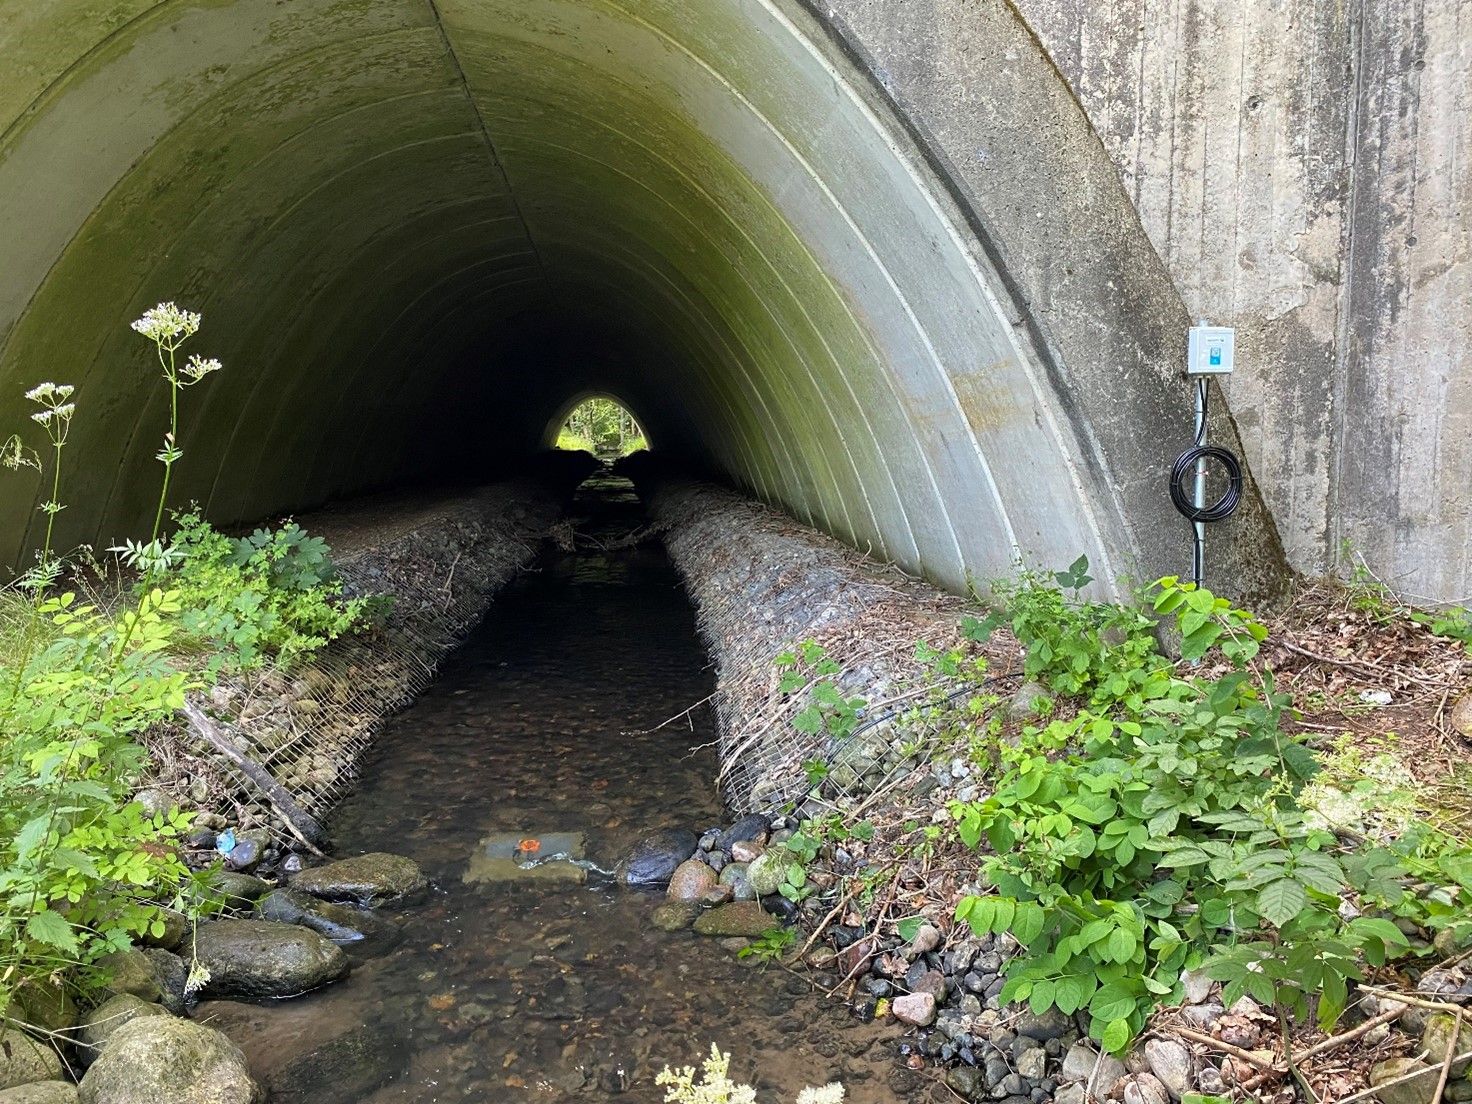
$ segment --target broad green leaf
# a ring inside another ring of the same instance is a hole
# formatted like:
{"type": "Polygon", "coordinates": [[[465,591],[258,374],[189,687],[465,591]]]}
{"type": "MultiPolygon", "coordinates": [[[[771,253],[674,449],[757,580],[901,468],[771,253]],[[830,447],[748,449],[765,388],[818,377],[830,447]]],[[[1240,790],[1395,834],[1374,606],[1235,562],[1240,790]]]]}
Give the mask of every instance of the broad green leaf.
{"type": "Polygon", "coordinates": [[[1263,887],[1256,897],[1256,911],[1265,919],[1280,929],[1298,916],[1308,903],[1307,893],[1302,884],[1292,878],[1282,877],[1263,887]]]}

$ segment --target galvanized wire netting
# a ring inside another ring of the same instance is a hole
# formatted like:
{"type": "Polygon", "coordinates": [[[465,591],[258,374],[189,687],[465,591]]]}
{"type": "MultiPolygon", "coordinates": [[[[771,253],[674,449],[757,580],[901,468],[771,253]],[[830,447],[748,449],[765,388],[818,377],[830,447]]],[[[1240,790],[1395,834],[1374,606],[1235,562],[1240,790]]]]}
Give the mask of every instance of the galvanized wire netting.
{"type": "MultiPolygon", "coordinates": [[[[429,685],[441,660],[482,616],[495,593],[531,560],[559,514],[556,496],[540,483],[526,481],[499,485],[427,503],[382,499],[299,519],[304,528],[326,539],[349,595],[389,595],[393,603],[384,620],[370,631],[338,640],[299,667],[228,678],[213,688],[203,706],[229,745],[282,786],[304,813],[320,818],[350,782],[380,723],[429,685]]],[[[281,837],[296,834],[260,785],[182,724],[150,736],[154,776],[148,784],[183,806],[204,809],[242,827],[268,827],[281,837]]]]}
{"type": "Polygon", "coordinates": [[[718,678],[715,702],[720,737],[721,777],[728,802],[739,812],[770,811],[807,802],[851,807],[915,771],[933,749],[926,745],[904,747],[891,720],[905,702],[938,689],[935,677],[915,656],[920,640],[941,649],[956,645],[963,601],[863,557],[836,541],[746,497],[709,484],[651,479],[643,487],[672,557],[696,606],[699,628],[716,661],[718,678]],[[842,670],[832,680],[845,695],[861,697],[867,702],[861,726],[845,739],[801,731],[791,722],[810,700],[806,692],[782,693],[776,656],[808,639],[817,642],[842,670]],[[804,764],[822,762],[829,773],[817,788],[804,764]]]}

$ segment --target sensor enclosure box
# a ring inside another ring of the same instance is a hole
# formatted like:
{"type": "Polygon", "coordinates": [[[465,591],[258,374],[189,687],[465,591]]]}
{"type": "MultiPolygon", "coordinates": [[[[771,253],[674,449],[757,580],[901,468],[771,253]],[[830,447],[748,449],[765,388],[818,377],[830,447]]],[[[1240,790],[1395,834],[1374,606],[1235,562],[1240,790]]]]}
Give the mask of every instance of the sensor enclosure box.
{"type": "Polygon", "coordinates": [[[1233,372],[1234,362],[1235,330],[1229,327],[1199,325],[1189,328],[1187,371],[1188,376],[1226,375],[1233,372]]]}

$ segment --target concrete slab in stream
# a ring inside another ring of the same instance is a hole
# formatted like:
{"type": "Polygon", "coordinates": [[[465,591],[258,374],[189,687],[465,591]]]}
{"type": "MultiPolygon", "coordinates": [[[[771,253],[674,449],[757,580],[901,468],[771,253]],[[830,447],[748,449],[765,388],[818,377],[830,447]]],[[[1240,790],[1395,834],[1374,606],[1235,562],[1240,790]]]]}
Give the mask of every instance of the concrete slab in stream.
{"type": "Polygon", "coordinates": [[[584,882],[587,877],[586,869],[576,863],[585,855],[584,835],[579,832],[534,833],[530,832],[501,832],[491,834],[480,840],[470,859],[463,881],[468,884],[519,881],[584,882]]]}

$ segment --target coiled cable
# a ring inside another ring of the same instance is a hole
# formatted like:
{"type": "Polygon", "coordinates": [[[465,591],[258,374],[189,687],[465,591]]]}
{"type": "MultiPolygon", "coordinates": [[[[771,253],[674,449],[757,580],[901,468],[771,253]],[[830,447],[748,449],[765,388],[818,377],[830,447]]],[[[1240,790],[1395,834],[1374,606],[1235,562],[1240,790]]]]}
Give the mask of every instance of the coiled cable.
{"type": "Polygon", "coordinates": [[[1230,517],[1240,505],[1244,487],[1242,467],[1239,458],[1229,450],[1220,446],[1207,446],[1205,441],[1208,407],[1207,381],[1201,378],[1198,382],[1198,401],[1201,412],[1200,424],[1193,446],[1181,454],[1174,463],[1170,478],[1170,494],[1173,505],[1189,522],[1217,522],[1230,517]],[[1199,505],[1195,503],[1194,484],[1198,466],[1202,461],[1219,463],[1227,475],[1227,488],[1215,503],[1199,505]]]}

